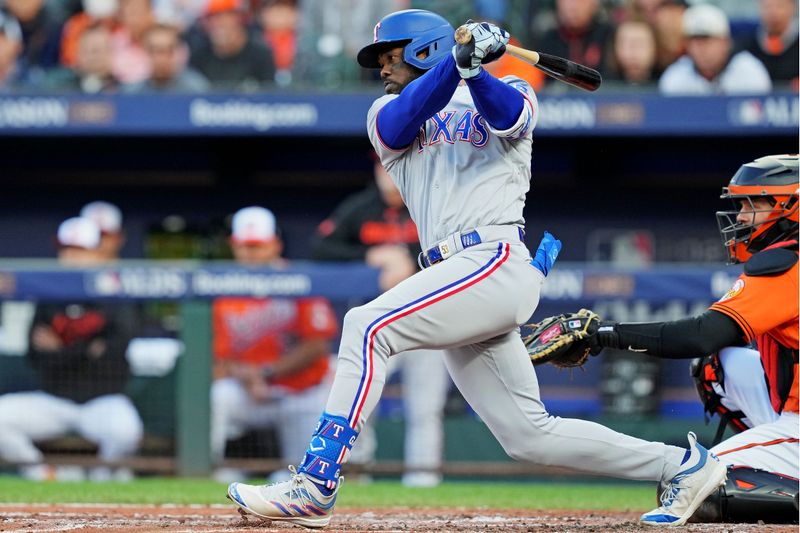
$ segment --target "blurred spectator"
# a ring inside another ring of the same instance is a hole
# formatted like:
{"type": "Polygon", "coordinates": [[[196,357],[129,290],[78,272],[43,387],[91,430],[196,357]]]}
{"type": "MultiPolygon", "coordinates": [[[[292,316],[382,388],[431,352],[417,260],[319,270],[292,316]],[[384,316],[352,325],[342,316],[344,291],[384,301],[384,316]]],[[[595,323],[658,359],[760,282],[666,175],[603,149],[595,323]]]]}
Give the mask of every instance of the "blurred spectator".
{"type": "Polygon", "coordinates": [[[144,39],[147,32],[155,23],[155,16],[151,6],[151,0],[119,0],[118,18],[120,25],[114,32],[112,38],[114,53],[113,57],[114,73],[123,83],[135,83],[145,80],[150,74],[150,59],[144,47],[144,39]]]}
{"type": "Polygon", "coordinates": [[[600,71],[604,69],[604,55],[611,36],[611,26],[604,20],[600,11],[599,0],[556,0],[556,27],[550,29],[535,44],[536,49],[545,50],[551,54],[569,59],[600,71]]]}
{"type": "Polygon", "coordinates": [[[21,26],[24,46],[20,63],[21,77],[34,83],[44,75],[44,70],[57,66],[59,62],[59,51],[61,36],[61,25],[52,17],[43,0],[4,0],[5,9],[16,18],[21,26]]]}
{"type": "MultiPolygon", "coordinates": [[[[320,409],[324,407],[329,389],[330,342],[337,333],[336,319],[330,303],[325,298],[269,298],[223,297],[213,303],[212,311],[215,378],[211,390],[211,446],[214,459],[218,462],[224,458],[226,441],[242,436],[249,429],[273,427],[277,432],[282,460],[288,465],[300,460],[305,453],[309,432],[316,426],[320,409]]],[[[281,257],[283,243],[277,234],[274,214],[261,207],[249,207],[239,210],[233,217],[230,243],[236,263],[249,268],[284,268],[287,264],[281,257]]],[[[219,468],[215,474],[219,480],[240,475],[219,468]]],[[[289,471],[280,470],[273,473],[273,479],[288,479],[289,471]]]]}
{"type": "Polygon", "coordinates": [[[77,13],[82,9],[82,0],[45,0],[45,2],[49,11],[56,21],[63,26],[63,24],[68,18],[77,13]]]}
{"type": "MultiPolygon", "coordinates": [[[[377,160],[374,164],[375,184],[345,200],[335,211],[332,216],[321,223],[312,248],[312,257],[317,260],[360,261],[380,269],[380,285],[382,290],[388,290],[418,271],[417,257],[420,252],[417,229],[392,178],[377,160]]],[[[427,487],[438,485],[441,480],[440,471],[444,444],[443,411],[450,382],[440,350],[415,350],[396,355],[389,359],[387,374],[401,371],[406,430],[404,460],[405,470],[402,480],[406,486],[427,487]]],[[[373,462],[376,445],[373,426],[368,422],[352,451],[350,463],[365,464],[373,462]]]]}
{"type": "Polygon", "coordinates": [[[111,92],[117,91],[120,86],[120,82],[112,71],[113,61],[112,33],[105,25],[99,23],[84,30],[80,35],[77,62],[74,68],[53,69],[49,72],[45,81],[45,87],[52,90],[77,91],[89,94],[111,92]]]}
{"type": "Polygon", "coordinates": [[[686,41],[683,31],[683,17],[688,5],[684,0],[662,0],[656,10],[654,27],[656,31],[658,47],[658,54],[657,67],[661,72],[685,54],[686,48],[686,41]]]}
{"type": "Polygon", "coordinates": [[[353,59],[365,43],[372,42],[375,22],[390,12],[409,8],[408,0],[327,0],[325,1],[305,1],[298,4],[300,11],[298,34],[298,50],[295,61],[294,79],[318,87],[333,88],[355,83],[363,79],[378,81],[375,74],[359,67],[353,59]]]}
{"type": "Polygon", "coordinates": [[[622,22],[616,27],[613,43],[613,52],[611,56],[607,79],[620,81],[630,85],[655,88],[658,77],[656,62],[657,58],[657,49],[656,36],[652,27],[645,20],[627,20],[622,22]]]}
{"type": "Polygon", "coordinates": [[[297,27],[299,14],[296,0],[264,0],[258,12],[259,24],[262,29],[264,41],[272,51],[276,70],[275,79],[278,85],[285,86],[291,84],[296,49],[297,27]]]}
{"type": "MultiPolygon", "coordinates": [[[[35,479],[52,478],[52,469],[42,463],[44,456],[34,443],[75,433],[98,445],[100,459],[109,462],[118,462],[136,451],[143,432],[143,424],[132,402],[124,393],[130,374],[125,352],[133,333],[135,320],[126,307],[83,302],[64,302],[37,305],[29,336],[28,361],[38,374],[41,390],[0,395],[0,457],[9,462],[25,464],[21,473],[35,479]]],[[[58,258],[63,267],[95,267],[105,263],[104,255],[99,251],[100,229],[92,220],[75,216],[63,222],[57,230],[58,258]]],[[[90,480],[129,479],[131,474],[127,469],[110,470],[107,466],[90,469],[90,480]]]]}
{"type": "Polygon", "coordinates": [[[209,0],[153,0],[153,7],[157,22],[176,26],[180,31],[184,31],[191,27],[204,13],[209,0]]]}
{"type": "MultiPolygon", "coordinates": [[[[496,60],[483,66],[492,75],[499,78],[509,75],[520,77],[526,81],[537,91],[544,85],[546,75],[540,70],[526,62],[507,53],[496,60]]],[[[520,42],[512,36],[508,43],[517,46],[522,46],[520,42]]]]}
{"type": "Polygon", "coordinates": [[[118,26],[116,18],[119,7],[118,0],[82,0],[83,10],[71,16],[64,24],[61,42],[61,64],[65,67],[72,67],[77,66],[81,34],[89,27],[101,24],[112,30],[118,26]]]}
{"type": "Polygon", "coordinates": [[[191,51],[190,65],[205,76],[214,88],[253,91],[273,82],[275,78],[275,67],[271,51],[266,48],[262,41],[248,31],[246,23],[246,13],[240,0],[209,0],[205,18],[203,22],[208,39],[191,51]]]}
{"type": "Polygon", "coordinates": [[[614,25],[618,25],[623,22],[629,20],[641,20],[646,22],[652,26],[655,26],[657,17],[658,9],[665,0],[628,0],[619,5],[613,12],[613,19],[614,25]]]}
{"type": "Polygon", "coordinates": [[[698,4],[687,9],[684,15],[683,30],[687,40],[687,54],[666,69],[659,82],[659,89],[662,94],[669,95],[753,94],[768,93],[771,89],[771,83],[768,72],[762,63],[746,50],[732,54],[732,43],[728,18],[722,10],[710,4],[698,4]]]}
{"type": "Polygon", "coordinates": [[[209,87],[209,82],[200,74],[186,65],[180,50],[185,46],[177,29],[173,26],[161,24],[157,24],[148,31],[145,37],[145,46],[151,62],[151,73],[149,78],[142,82],[126,87],[127,92],[195,93],[206,91],[209,87]]]}
{"type": "Polygon", "coordinates": [[[796,91],[798,87],[798,57],[800,57],[800,48],[798,44],[798,29],[797,6],[796,0],[760,0],[760,24],[754,33],[744,43],[744,49],[748,51],[763,62],[769,73],[773,82],[789,82],[796,91]]]}
{"type": "Polygon", "coordinates": [[[94,201],[84,205],[80,211],[80,216],[91,220],[95,222],[101,231],[101,241],[98,249],[106,261],[114,261],[119,259],[121,250],[125,243],[125,235],[122,225],[123,219],[121,210],[114,204],[104,201],[94,201]]]}
{"type": "Polygon", "coordinates": [[[18,23],[13,17],[0,10],[0,92],[4,92],[14,85],[17,80],[17,59],[22,50],[22,33],[18,23]]]}

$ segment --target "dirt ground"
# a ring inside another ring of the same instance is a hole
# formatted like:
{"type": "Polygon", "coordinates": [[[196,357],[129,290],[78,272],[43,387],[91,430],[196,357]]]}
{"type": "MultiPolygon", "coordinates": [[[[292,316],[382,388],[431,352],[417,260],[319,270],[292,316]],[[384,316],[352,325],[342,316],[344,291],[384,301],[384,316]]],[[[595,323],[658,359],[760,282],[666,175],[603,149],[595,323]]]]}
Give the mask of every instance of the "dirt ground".
{"type": "MultiPolygon", "coordinates": [[[[86,533],[113,530],[131,532],[218,532],[271,531],[287,533],[303,529],[283,524],[262,522],[255,519],[243,520],[231,506],[169,506],[57,504],[41,505],[1,504],[0,509],[0,531],[46,532],[75,531],[86,533]]],[[[559,510],[541,511],[523,510],[457,509],[413,509],[405,508],[383,509],[378,511],[350,508],[343,508],[338,510],[325,532],[409,532],[413,531],[492,532],[622,532],[643,530],[636,522],[639,513],[614,513],[591,511],[559,510]]],[[[754,524],[709,524],[705,525],[690,525],[680,530],[685,532],[764,533],[788,533],[797,531],[797,526],[770,526],[754,524]]]]}

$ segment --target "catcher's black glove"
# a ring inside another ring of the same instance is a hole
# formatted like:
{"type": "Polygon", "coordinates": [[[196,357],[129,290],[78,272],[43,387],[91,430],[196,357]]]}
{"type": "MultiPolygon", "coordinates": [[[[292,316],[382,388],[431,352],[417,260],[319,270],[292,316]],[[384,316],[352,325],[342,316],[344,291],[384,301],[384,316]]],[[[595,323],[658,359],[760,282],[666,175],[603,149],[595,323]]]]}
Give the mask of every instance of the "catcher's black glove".
{"type": "Polygon", "coordinates": [[[522,339],[534,365],[550,363],[560,368],[570,368],[584,365],[590,354],[596,355],[602,348],[597,341],[596,335],[600,322],[599,316],[591,310],[582,309],[576,313],[559,315],[547,318],[537,323],[527,325],[532,329],[532,333],[522,339]]]}

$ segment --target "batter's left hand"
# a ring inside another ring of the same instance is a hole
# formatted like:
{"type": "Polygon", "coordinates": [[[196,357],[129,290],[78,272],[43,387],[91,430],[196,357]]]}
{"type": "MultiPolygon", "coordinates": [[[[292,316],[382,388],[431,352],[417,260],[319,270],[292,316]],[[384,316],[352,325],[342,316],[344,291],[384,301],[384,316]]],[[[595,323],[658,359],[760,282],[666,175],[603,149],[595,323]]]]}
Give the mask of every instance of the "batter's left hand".
{"type": "Polygon", "coordinates": [[[562,247],[562,243],[551,234],[545,230],[544,236],[539,245],[531,262],[531,264],[547,276],[553,265],[562,247]]]}

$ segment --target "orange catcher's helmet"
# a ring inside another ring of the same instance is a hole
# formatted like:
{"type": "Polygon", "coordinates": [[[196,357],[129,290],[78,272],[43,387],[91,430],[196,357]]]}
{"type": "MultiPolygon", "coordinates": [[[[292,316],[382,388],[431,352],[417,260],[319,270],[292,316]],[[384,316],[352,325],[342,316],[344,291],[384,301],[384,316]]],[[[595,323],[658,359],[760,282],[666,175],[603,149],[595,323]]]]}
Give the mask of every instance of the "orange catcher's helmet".
{"type": "Polygon", "coordinates": [[[731,264],[745,262],[755,253],[773,244],[798,238],[798,155],[774,155],[762,157],[741,166],[727,186],[723,187],[721,199],[731,199],[736,210],[720,211],[716,213],[719,229],[731,264]],[[753,220],[738,219],[741,208],[749,202],[749,211],[754,214],[767,212],[769,216],[762,222],[753,225],[753,220]],[[764,198],[770,203],[769,209],[757,209],[753,201],[758,198],[764,198]]]}

